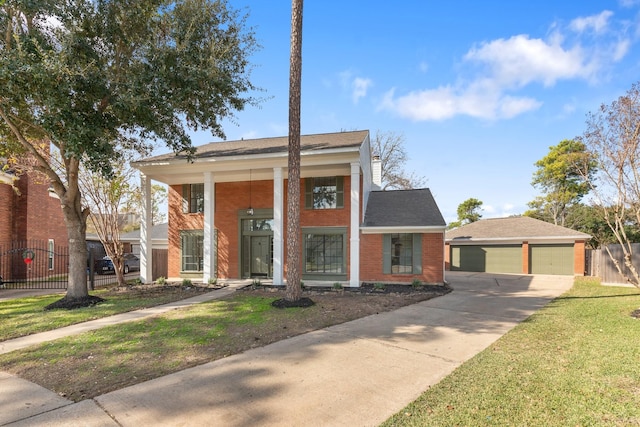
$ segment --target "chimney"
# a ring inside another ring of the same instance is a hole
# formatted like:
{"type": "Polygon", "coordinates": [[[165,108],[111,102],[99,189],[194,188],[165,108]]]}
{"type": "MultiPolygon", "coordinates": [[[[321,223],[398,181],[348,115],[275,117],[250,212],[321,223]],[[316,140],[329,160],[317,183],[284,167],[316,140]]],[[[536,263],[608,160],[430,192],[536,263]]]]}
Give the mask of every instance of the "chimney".
{"type": "Polygon", "coordinates": [[[373,185],[377,187],[377,189],[381,189],[382,185],[382,169],[380,156],[378,154],[374,154],[372,160],[371,164],[372,168],[372,181],[373,185]]]}

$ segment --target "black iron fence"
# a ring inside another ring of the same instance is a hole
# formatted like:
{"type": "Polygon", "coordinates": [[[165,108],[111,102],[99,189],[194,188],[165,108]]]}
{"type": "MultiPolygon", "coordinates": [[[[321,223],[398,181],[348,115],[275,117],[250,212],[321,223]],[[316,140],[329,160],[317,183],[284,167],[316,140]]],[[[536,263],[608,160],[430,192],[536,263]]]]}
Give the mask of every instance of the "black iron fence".
{"type": "MultiPolygon", "coordinates": [[[[0,289],[49,289],[64,290],[68,287],[69,253],[68,247],[54,246],[52,242],[37,240],[30,240],[4,244],[0,244],[0,289]]],[[[104,249],[99,250],[89,245],[90,256],[87,262],[88,285],[90,290],[98,287],[109,286],[116,283],[116,278],[114,274],[98,274],[103,271],[96,271],[95,267],[104,255],[104,249]]],[[[153,281],[159,277],[167,277],[167,250],[154,249],[152,254],[153,258],[153,281]]],[[[139,276],[140,272],[136,270],[126,275],[126,279],[133,279],[139,276]]]]}
{"type": "Polygon", "coordinates": [[[32,289],[66,289],[68,278],[69,254],[68,247],[54,245],[52,241],[31,240],[13,242],[6,244],[0,245],[0,286],[7,288],[32,289]]]}

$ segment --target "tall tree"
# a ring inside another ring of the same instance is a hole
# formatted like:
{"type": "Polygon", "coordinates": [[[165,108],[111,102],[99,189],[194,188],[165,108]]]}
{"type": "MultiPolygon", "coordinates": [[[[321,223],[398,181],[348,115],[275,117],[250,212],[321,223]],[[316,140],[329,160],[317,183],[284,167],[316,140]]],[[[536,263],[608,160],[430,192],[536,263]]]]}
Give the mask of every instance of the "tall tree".
{"type": "Polygon", "coordinates": [[[290,62],[289,113],[288,179],[287,238],[287,280],[285,296],[285,300],[291,303],[301,300],[301,276],[300,272],[301,254],[300,203],[300,158],[301,120],[300,115],[301,103],[302,50],[303,0],[292,0],[290,62]]]}
{"type": "Polygon", "coordinates": [[[580,139],[597,161],[598,169],[597,174],[590,174],[587,164],[581,170],[582,177],[589,186],[594,197],[596,206],[600,209],[605,220],[623,251],[625,269],[609,254],[621,275],[640,289],[640,273],[632,261],[633,251],[632,238],[627,231],[629,222],[640,225],[640,87],[636,82],[627,93],[608,105],[603,104],[597,113],[589,113],[587,120],[587,128],[580,139]]]}
{"type": "Polygon", "coordinates": [[[29,153],[36,163],[33,168],[46,175],[60,200],[69,236],[70,265],[67,301],[82,300],[88,297],[86,268],[86,221],[90,212],[83,204],[78,182],[80,164],[93,172],[111,176],[113,162],[121,159],[120,146],[142,152],[158,139],[175,151],[192,155],[194,151],[187,129],[210,129],[214,136],[224,137],[220,119],[259,101],[246,94],[255,89],[249,80],[250,66],[247,58],[257,47],[252,29],[246,27],[246,17],[229,8],[225,0],[77,0],[66,2],[5,0],[0,5],[0,156],[16,158],[23,153],[29,153]],[[50,145],[58,152],[63,162],[63,173],[58,173],[51,165],[46,154],[50,145]]]}
{"type": "Polygon", "coordinates": [[[460,204],[457,209],[458,220],[453,222],[449,223],[448,228],[451,229],[459,227],[463,225],[478,221],[482,216],[480,212],[483,202],[478,199],[474,198],[469,198],[460,204]]]}
{"type": "Polygon", "coordinates": [[[372,156],[380,156],[382,171],[382,190],[420,188],[426,186],[426,178],[419,176],[414,173],[407,173],[405,167],[408,157],[405,146],[405,139],[404,135],[400,133],[377,131],[371,143],[372,156]]]}
{"type": "Polygon", "coordinates": [[[588,184],[581,178],[581,171],[586,170],[590,175],[595,172],[596,164],[590,153],[588,153],[584,144],[577,140],[563,140],[558,144],[549,148],[549,153],[543,158],[534,164],[537,168],[533,175],[532,185],[541,189],[544,194],[529,204],[531,208],[540,211],[543,216],[550,217],[555,225],[560,225],[564,226],[568,208],[577,203],[590,191],[588,184]],[[583,169],[586,164],[587,168],[583,169]]]}
{"type": "Polygon", "coordinates": [[[120,238],[120,234],[123,227],[123,214],[131,211],[128,204],[131,195],[134,191],[133,177],[137,175],[128,163],[119,163],[112,166],[113,172],[110,178],[108,179],[99,174],[92,173],[85,168],[80,167],[79,182],[80,189],[83,196],[83,205],[91,211],[89,220],[104,247],[114,266],[117,281],[119,286],[125,286],[124,265],[124,245],[120,238]]]}

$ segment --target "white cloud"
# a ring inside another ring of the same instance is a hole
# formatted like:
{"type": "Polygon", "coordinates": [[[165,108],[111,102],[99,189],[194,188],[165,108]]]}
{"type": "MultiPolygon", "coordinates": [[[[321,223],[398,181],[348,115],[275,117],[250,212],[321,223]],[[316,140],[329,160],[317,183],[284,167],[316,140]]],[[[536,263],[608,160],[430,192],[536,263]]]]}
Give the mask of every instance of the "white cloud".
{"type": "Polygon", "coordinates": [[[547,42],[541,39],[532,39],[525,35],[520,35],[505,39],[499,39],[488,43],[484,43],[478,48],[473,48],[463,58],[468,61],[476,62],[487,67],[492,77],[503,86],[510,87],[520,87],[535,82],[540,82],[547,87],[553,85],[558,79],[568,79],[578,77],[585,77],[593,72],[593,68],[589,65],[581,46],[575,46],[570,49],[564,49],[558,42],[556,37],[552,42],[547,42]]]}
{"type": "Polygon", "coordinates": [[[585,17],[580,17],[575,19],[571,21],[569,28],[576,32],[581,33],[591,30],[597,34],[602,33],[606,31],[609,23],[609,19],[613,16],[613,12],[606,10],[599,14],[585,17]]]}
{"type": "Polygon", "coordinates": [[[367,95],[368,89],[372,86],[373,82],[371,79],[362,77],[355,76],[351,70],[346,70],[338,74],[341,85],[344,90],[350,92],[350,95],[354,104],[357,104],[359,100],[367,95]]]}
{"type": "Polygon", "coordinates": [[[492,120],[512,118],[527,112],[540,108],[543,102],[520,92],[526,87],[537,84],[545,88],[554,87],[559,81],[582,80],[593,83],[607,66],[624,58],[631,48],[631,41],[620,34],[610,33],[604,38],[599,36],[610,28],[611,12],[605,11],[600,14],[573,20],[569,27],[574,33],[564,33],[559,24],[554,23],[547,39],[535,38],[523,34],[482,43],[471,48],[463,57],[463,64],[467,65],[470,74],[456,84],[441,85],[434,88],[416,89],[404,94],[396,94],[393,89],[385,94],[379,109],[391,111],[414,121],[444,120],[460,115],[492,120]],[[599,37],[590,36],[588,45],[579,36],[587,30],[599,37]],[[580,33],[569,42],[564,35],[580,33]]]}
{"type": "Polygon", "coordinates": [[[524,112],[534,110],[540,107],[541,103],[533,98],[506,96],[494,91],[476,88],[469,88],[458,90],[451,87],[442,87],[431,90],[415,91],[403,96],[395,98],[393,89],[386,93],[380,109],[396,111],[399,115],[415,121],[437,121],[449,119],[457,115],[466,115],[477,118],[490,120],[511,118],[524,112]]]}
{"type": "Polygon", "coordinates": [[[367,78],[356,77],[352,82],[352,87],[353,91],[352,94],[352,98],[353,102],[357,104],[359,99],[366,96],[368,88],[373,84],[372,80],[367,78]]]}

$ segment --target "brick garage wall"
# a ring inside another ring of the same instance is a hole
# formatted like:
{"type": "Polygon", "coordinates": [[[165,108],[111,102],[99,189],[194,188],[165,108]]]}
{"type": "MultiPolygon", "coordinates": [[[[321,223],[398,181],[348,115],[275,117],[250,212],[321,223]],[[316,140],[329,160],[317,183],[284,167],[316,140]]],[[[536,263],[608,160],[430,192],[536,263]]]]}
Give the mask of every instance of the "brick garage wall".
{"type": "Polygon", "coordinates": [[[439,284],[444,282],[444,233],[431,233],[422,235],[422,275],[402,274],[383,274],[383,234],[361,234],[360,239],[361,243],[360,278],[362,282],[410,283],[416,279],[422,282],[439,284]]]}
{"type": "Polygon", "coordinates": [[[585,259],[586,253],[586,242],[583,240],[577,240],[574,244],[574,275],[583,276],[586,272],[586,263],[585,259]]]}

